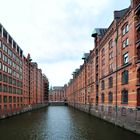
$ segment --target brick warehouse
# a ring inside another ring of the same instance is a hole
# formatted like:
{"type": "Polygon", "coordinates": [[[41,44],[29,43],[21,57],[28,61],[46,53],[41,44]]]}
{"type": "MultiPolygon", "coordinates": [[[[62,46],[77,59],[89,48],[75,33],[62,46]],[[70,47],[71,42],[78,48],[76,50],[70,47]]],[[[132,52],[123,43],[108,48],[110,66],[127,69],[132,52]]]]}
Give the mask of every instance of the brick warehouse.
{"type": "Polygon", "coordinates": [[[89,113],[120,126],[136,132],[140,134],[140,0],[131,0],[131,4],[130,7],[119,11],[114,11],[114,19],[108,28],[96,28],[92,35],[94,39],[94,49],[88,53],[84,54],[83,58],[84,62],[80,67],[80,68],[75,70],[73,74],[73,78],[69,82],[66,89],[67,99],[69,105],[89,113]]]}
{"type": "Polygon", "coordinates": [[[66,95],[64,87],[58,86],[54,86],[56,87],[52,87],[49,92],[49,102],[64,102],[66,98],[66,95]]]}
{"type": "Polygon", "coordinates": [[[9,34],[4,27],[0,24],[0,118],[4,118],[8,116],[33,109],[40,107],[44,105],[44,103],[48,104],[48,87],[49,83],[47,78],[44,74],[43,76],[41,69],[38,69],[37,63],[33,62],[29,54],[28,54],[27,58],[23,55],[23,51],[9,34]]]}

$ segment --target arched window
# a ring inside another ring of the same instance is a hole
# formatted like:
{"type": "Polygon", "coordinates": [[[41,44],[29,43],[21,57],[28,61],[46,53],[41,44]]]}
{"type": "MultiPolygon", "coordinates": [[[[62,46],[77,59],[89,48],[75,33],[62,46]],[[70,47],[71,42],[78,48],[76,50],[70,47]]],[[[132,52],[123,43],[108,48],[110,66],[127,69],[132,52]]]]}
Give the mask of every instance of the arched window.
{"type": "Polygon", "coordinates": [[[109,77],[108,82],[109,89],[110,88],[114,87],[113,86],[113,77],[109,77]]]}
{"type": "Polygon", "coordinates": [[[104,90],[105,89],[105,85],[104,80],[102,80],[101,85],[101,89],[104,90]]]}
{"type": "Polygon", "coordinates": [[[128,71],[126,70],[122,72],[122,84],[128,84],[128,71]]]}
{"type": "Polygon", "coordinates": [[[101,103],[104,103],[105,97],[104,98],[104,93],[102,93],[101,96],[101,103]]]}
{"type": "Polygon", "coordinates": [[[137,90],[137,106],[140,107],[140,88],[138,89],[137,90]]]}
{"type": "Polygon", "coordinates": [[[113,93],[111,92],[109,92],[108,97],[108,102],[111,103],[113,102],[113,93]]]}
{"type": "Polygon", "coordinates": [[[137,71],[137,84],[140,84],[140,67],[137,71]]]}
{"type": "Polygon", "coordinates": [[[126,89],[122,90],[122,94],[121,98],[122,104],[127,104],[128,102],[128,90],[124,90],[126,89]]]}

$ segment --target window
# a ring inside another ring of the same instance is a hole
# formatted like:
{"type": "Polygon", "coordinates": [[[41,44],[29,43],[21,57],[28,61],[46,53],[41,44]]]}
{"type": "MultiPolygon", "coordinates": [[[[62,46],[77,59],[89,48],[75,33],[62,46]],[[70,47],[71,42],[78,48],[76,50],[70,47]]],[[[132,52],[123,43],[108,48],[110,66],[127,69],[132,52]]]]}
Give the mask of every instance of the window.
{"type": "Polygon", "coordinates": [[[110,64],[109,65],[109,72],[113,72],[113,63],[112,63],[110,64]]]}
{"type": "Polygon", "coordinates": [[[128,71],[126,69],[123,73],[122,71],[122,84],[128,84],[128,71]]]}
{"type": "Polygon", "coordinates": [[[6,65],[5,66],[4,71],[7,72],[8,72],[8,69],[6,65]]]}
{"type": "Polygon", "coordinates": [[[0,40],[0,48],[2,48],[2,42],[0,40]]]}
{"type": "Polygon", "coordinates": [[[105,76],[105,69],[102,69],[102,77],[105,76]]]}
{"type": "Polygon", "coordinates": [[[0,58],[2,58],[2,52],[0,50],[0,58]]]}
{"type": "Polygon", "coordinates": [[[13,87],[13,92],[12,93],[16,94],[16,89],[17,88],[13,87]]]}
{"type": "Polygon", "coordinates": [[[12,65],[12,60],[10,59],[8,59],[8,63],[11,67],[12,65]]]}
{"type": "Polygon", "coordinates": [[[19,102],[19,97],[17,97],[17,102],[19,102]]]}
{"type": "Polygon", "coordinates": [[[7,63],[8,61],[7,55],[6,57],[3,53],[3,61],[7,63]]]}
{"type": "Polygon", "coordinates": [[[2,102],[2,98],[0,94],[0,104],[2,102]]]}
{"type": "Polygon", "coordinates": [[[109,59],[112,59],[113,57],[113,51],[109,53],[109,59]]]}
{"type": "Polygon", "coordinates": [[[8,68],[8,73],[11,74],[12,74],[12,69],[10,68],[8,68]]]}
{"type": "Polygon", "coordinates": [[[3,45],[3,50],[7,53],[8,50],[6,45],[4,43],[3,45]]]}
{"type": "Polygon", "coordinates": [[[4,111],[7,111],[7,105],[4,105],[4,111]]]}
{"type": "Polygon", "coordinates": [[[2,68],[2,63],[0,61],[0,71],[2,68]]]}
{"type": "Polygon", "coordinates": [[[16,97],[14,97],[14,103],[16,103],[16,97]]]}
{"type": "Polygon", "coordinates": [[[123,64],[127,64],[129,60],[128,53],[125,53],[123,56],[123,64]]]}
{"type": "Polygon", "coordinates": [[[140,84],[140,67],[137,71],[137,83],[140,84]]]}
{"type": "Polygon", "coordinates": [[[113,46],[113,42],[112,38],[109,42],[109,48],[110,50],[113,46]]]}
{"type": "Polygon", "coordinates": [[[9,48],[8,50],[8,54],[11,58],[12,56],[12,52],[9,48]]]}
{"type": "Polygon", "coordinates": [[[3,85],[3,92],[7,92],[7,88],[8,90],[7,86],[8,85],[3,85]]]}
{"type": "Polygon", "coordinates": [[[113,86],[113,78],[111,76],[108,80],[109,88],[112,88],[113,86]]]}
{"type": "Polygon", "coordinates": [[[16,104],[14,104],[14,109],[16,109],[16,104]]]}
{"type": "Polygon", "coordinates": [[[122,30],[122,34],[125,35],[129,30],[129,25],[127,24],[125,24],[122,30]]]}
{"type": "Polygon", "coordinates": [[[105,65],[105,59],[102,59],[102,66],[105,65]]]}
{"type": "Polygon", "coordinates": [[[4,72],[8,72],[8,67],[5,65],[3,65],[3,70],[4,72]]]}
{"type": "Polygon", "coordinates": [[[9,77],[9,84],[12,84],[12,79],[13,78],[9,77]]]}
{"type": "Polygon", "coordinates": [[[122,93],[121,98],[122,104],[127,104],[128,102],[128,91],[124,89],[123,91],[122,89],[122,93]]]}
{"type": "Polygon", "coordinates": [[[12,93],[12,88],[13,87],[9,86],[9,93],[12,93]]]}
{"type": "Polygon", "coordinates": [[[140,46],[138,47],[137,48],[137,59],[140,60],[140,46]]]}
{"type": "Polygon", "coordinates": [[[0,84],[0,92],[2,92],[2,84],[0,84]]]}
{"type": "Polygon", "coordinates": [[[125,28],[123,28],[122,33],[124,36],[125,34],[125,28]]]}
{"type": "Polygon", "coordinates": [[[22,101],[22,96],[20,99],[21,103],[22,101]]]}
{"type": "Polygon", "coordinates": [[[105,51],[104,47],[101,51],[103,57],[105,55],[105,51]]]}
{"type": "Polygon", "coordinates": [[[9,103],[12,103],[12,96],[9,96],[9,103]]]}
{"type": "Polygon", "coordinates": [[[108,98],[109,103],[112,103],[113,101],[113,94],[114,93],[110,92],[109,91],[108,98]]]}
{"type": "Polygon", "coordinates": [[[123,48],[127,47],[129,44],[129,39],[127,37],[127,39],[123,41],[123,48]]]}
{"type": "Polygon", "coordinates": [[[101,96],[101,103],[104,103],[105,97],[104,98],[104,93],[102,93],[101,96]]]}
{"type": "Polygon", "coordinates": [[[140,88],[138,88],[137,91],[137,106],[140,106],[140,88]]]}
{"type": "Polygon", "coordinates": [[[9,108],[11,111],[12,109],[12,105],[10,103],[9,108]]]}
{"type": "Polygon", "coordinates": [[[125,27],[126,34],[129,30],[129,28],[128,23],[125,27]]]}
{"type": "Polygon", "coordinates": [[[8,59],[6,55],[4,60],[7,64],[8,60],[8,59]]]}
{"type": "Polygon", "coordinates": [[[7,75],[4,74],[3,77],[3,81],[7,83],[8,82],[8,78],[7,75]]]}
{"type": "Polygon", "coordinates": [[[102,80],[101,85],[101,89],[104,90],[105,88],[105,84],[104,80],[102,80]]]}
{"type": "Polygon", "coordinates": [[[3,102],[6,103],[7,103],[7,96],[4,96],[3,98],[3,102]]]}
{"type": "Polygon", "coordinates": [[[2,73],[0,73],[0,81],[2,81],[2,73]]]}

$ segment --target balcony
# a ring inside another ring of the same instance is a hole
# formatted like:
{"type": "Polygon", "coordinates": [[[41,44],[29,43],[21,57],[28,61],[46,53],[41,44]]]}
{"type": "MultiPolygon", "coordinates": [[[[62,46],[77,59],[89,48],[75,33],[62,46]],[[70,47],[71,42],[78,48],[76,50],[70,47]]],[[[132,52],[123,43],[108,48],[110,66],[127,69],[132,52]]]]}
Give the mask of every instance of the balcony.
{"type": "Polygon", "coordinates": [[[136,26],[136,30],[139,31],[140,31],[140,22],[138,22],[138,24],[136,26]]]}
{"type": "Polygon", "coordinates": [[[140,3],[139,3],[135,10],[136,15],[139,15],[140,13],[140,3]]]}

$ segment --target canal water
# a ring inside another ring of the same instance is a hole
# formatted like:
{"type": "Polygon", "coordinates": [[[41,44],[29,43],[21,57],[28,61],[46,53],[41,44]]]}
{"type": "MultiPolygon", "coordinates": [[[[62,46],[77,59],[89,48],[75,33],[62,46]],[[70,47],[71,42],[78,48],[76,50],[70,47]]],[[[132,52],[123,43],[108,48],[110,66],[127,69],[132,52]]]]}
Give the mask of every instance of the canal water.
{"type": "Polygon", "coordinates": [[[35,111],[26,113],[21,115],[10,118],[4,120],[0,120],[0,140],[140,140],[140,135],[135,134],[131,132],[118,127],[103,121],[92,116],[82,112],[69,107],[61,106],[52,106],[50,107],[35,111]]]}

